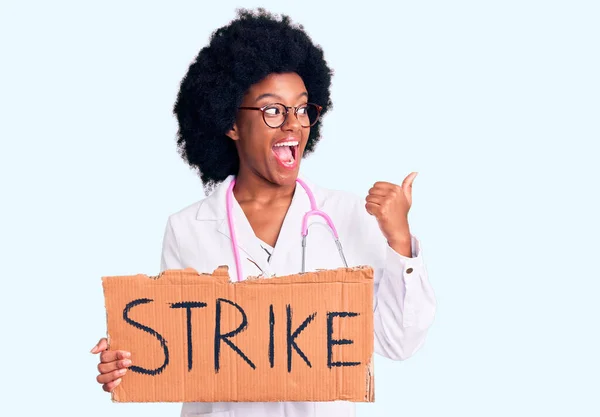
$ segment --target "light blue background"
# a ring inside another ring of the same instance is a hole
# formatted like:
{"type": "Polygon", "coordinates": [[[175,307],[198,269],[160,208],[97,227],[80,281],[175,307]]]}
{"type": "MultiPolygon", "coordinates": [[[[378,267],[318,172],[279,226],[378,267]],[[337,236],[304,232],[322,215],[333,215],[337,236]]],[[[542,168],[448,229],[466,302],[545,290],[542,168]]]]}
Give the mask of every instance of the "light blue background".
{"type": "Polygon", "coordinates": [[[262,5],[275,12],[291,14],[323,48],[335,74],[332,90],[335,109],[324,120],[323,139],[314,155],[303,162],[303,173],[322,185],[363,194],[377,180],[400,183],[409,172],[417,170],[410,221],[413,232],[422,240],[430,277],[438,299],[438,312],[425,346],[405,363],[376,358],[376,404],[359,404],[359,416],[598,416],[599,370],[599,210],[600,10],[598,1],[506,1],[336,2],[168,2],[3,2],[0,11],[1,256],[2,262],[0,370],[1,415],[177,416],[179,404],[113,404],[95,381],[97,358],[87,352],[106,331],[100,276],[158,272],[163,229],[168,215],[203,197],[200,181],[178,156],[175,146],[176,123],[171,111],[180,80],[212,31],[233,19],[235,7],[262,5]]]}

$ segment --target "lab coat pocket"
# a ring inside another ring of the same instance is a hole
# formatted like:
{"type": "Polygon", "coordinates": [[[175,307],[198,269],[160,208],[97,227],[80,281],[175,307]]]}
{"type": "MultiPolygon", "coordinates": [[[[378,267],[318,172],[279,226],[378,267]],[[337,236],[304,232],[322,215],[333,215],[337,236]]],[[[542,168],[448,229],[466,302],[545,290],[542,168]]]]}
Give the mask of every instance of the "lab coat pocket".
{"type": "Polygon", "coordinates": [[[201,413],[196,413],[194,412],[190,413],[186,413],[181,417],[233,417],[232,413],[229,411],[215,411],[217,412],[201,413]]]}

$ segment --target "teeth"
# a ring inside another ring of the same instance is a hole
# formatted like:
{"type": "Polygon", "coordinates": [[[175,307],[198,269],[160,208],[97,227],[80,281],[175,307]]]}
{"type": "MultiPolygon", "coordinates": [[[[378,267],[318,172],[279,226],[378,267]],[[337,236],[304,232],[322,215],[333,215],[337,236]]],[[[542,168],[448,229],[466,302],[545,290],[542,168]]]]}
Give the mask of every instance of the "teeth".
{"type": "Polygon", "coordinates": [[[298,145],[298,141],[290,141],[286,142],[282,142],[274,145],[274,147],[292,146],[296,146],[298,145]]]}

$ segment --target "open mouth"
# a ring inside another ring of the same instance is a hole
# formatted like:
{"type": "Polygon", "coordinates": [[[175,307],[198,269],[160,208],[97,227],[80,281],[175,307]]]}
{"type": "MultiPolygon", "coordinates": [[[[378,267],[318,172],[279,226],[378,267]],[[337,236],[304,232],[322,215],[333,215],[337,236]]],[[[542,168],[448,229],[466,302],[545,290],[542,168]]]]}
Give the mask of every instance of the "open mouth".
{"type": "Polygon", "coordinates": [[[295,140],[291,140],[293,141],[280,142],[274,145],[272,148],[273,153],[278,162],[285,168],[294,168],[297,162],[298,148],[299,142],[295,140]]]}

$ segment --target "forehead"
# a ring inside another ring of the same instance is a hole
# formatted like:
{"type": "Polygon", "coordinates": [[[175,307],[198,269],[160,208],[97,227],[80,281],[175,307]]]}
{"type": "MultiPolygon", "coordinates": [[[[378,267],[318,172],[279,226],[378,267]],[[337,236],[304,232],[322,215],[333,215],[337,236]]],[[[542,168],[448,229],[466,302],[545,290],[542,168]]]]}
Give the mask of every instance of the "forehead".
{"type": "Polygon", "coordinates": [[[279,74],[275,73],[268,76],[259,82],[250,87],[247,93],[247,99],[256,100],[259,96],[267,94],[279,97],[286,100],[296,100],[302,93],[306,93],[306,87],[301,77],[296,73],[285,73],[279,74]]]}

